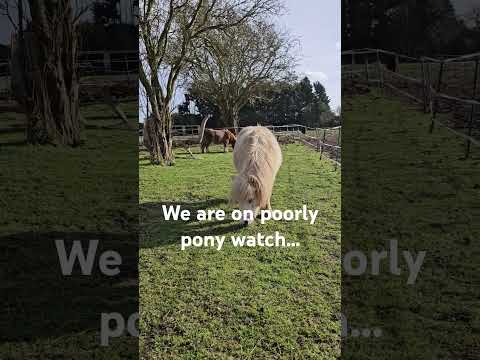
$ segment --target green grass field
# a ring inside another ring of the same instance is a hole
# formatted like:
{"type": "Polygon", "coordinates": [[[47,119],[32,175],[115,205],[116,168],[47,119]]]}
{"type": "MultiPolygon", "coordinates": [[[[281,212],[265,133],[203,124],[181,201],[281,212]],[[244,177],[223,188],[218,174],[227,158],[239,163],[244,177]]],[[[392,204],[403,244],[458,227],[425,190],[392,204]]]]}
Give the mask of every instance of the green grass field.
{"type": "MultiPolygon", "coordinates": [[[[136,172],[131,169],[137,169],[135,154],[138,138],[136,132],[123,129],[121,125],[115,130],[88,129],[83,132],[84,144],[77,148],[47,146],[15,145],[2,145],[25,140],[24,132],[0,134],[0,191],[0,235],[10,234],[20,231],[99,231],[122,232],[131,231],[128,227],[136,216],[136,211],[125,213],[124,210],[132,208],[128,204],[135,200],[136,193],[132,193],[138,179],[136,172]],[[103,193],[104,200],[98,200],[103,193]]],[[[82,108],[82,114],[90,123],[103,126],[117,122],[109,108],[101,105],[91,105],[82,108]],[[105,119],[96,120],[100,114],[105,119]]],[[[6,113],[1,115],[0,128],[8,128],[14,125],[21,126],[24,122],[24,115],[15,113],[6,113]]],[[[135,127],[138,116],[137,103],[133,102],[121,106],[135,127]]]]}
{"type": "Polygon", "coordinates": [[[354,249],[369,254],[373,250],[386,249],[388,239],[398,239],[400,250],[427,251],[425,262],[414,286],[406,284],[407,273],[405,262],[401,262],[402,274],[398,276],[390,275],[387,262],[382,264],[380,276],[342,277],[342,308],[352,327],[368,327],[377,326],[383,329],[384,335],[379,339],[349,338],[342,350],[345,359],[477,359],[480,352],[480,311],[478,305],[479,290],[480,232],[480,149],[473,146],[470,158],[464,159],[464,140],[443,128],[437,128],[429,134],[430,117],[404,102],[385,98],[373,92],[367,95],[342,98],[344,125],[342,192],[343,196],[342,239],[342,253],[354,249]]]}
{"type": "MultiPolygon", "coordinates": [[[[446,94],[463,98],[472,98],[473,94],[473,89],[475,77],[475,61],[468,61],[464,62],[456,62],[448,63],[444,66],[441,91],[446,94]]],[[[401,75],[407,76],[421,81],[423,78],[422,65],[421,61],[416,63],[400,63],[397,72],[401,75]]],[[[438,84],[438,79],[440,71],[440,63],[429,63],[430,71],[430,77],[432,85],[436,88],[438,84]]],[[[364,63],[353,65],[343,65],[342,70],[346,72],[352,70],[361,73],[359,74],[364,80],[366,77],[366,67],[364,63]]],[[[378,67],[377,63],[370,63],[368,67],[370,79],[379,79],[378,67]]],[[[400,78],[388,74],[384,74],[388,79],[398,81],[400,78]]],[[[418,91],[418,97],[422,99],[421,91],[418,91]]],[[[477,90],[480,83],[480,77],[477,81],[477,90]]],[[[417,86],[421,88],[421,84],[417,86]]],[[[411,86],[413,84],[409,82],[411,86]]]]}
{"type": "Polygon", "coordinates": [[[178,150],[176,165],[168,168],[151,166],[145,153],[140,155],[140,224],[141,228],[140,253],[140,351],[142,359],[334,359],[339,357],[340,347],[340,207],[340,170],[336,171],[329,160],[320,161],[318,154],[301,145],[292,144],[282,147],[284,161],[274,188],[272,203],[274,209],[298,209],[305,203],[309,208],[320,210],[316,225],[310,225],[305,222],[272,222],[262,225],[257,223],[248,228],[239,228],[237,223],[229,220],[204,222],[163,221],[161,204],[179,204],[191,210],[219,208],[229,211],[228,201],[232,176],[234,172],[231,153],[221,153],[219,148],[208,154],[196,154],[197,160],[190,159],[182,150],[178,150]],[[192,235],[273,234],[277,230],[289,240],[301,243],[298,248],[236,248],[230,242],[220,251],[210,248],[192,248],[180,251],[180,235],[192,235]]]}
{"type": "MultiPolygon", "coordinates": [[[[136,253],[137,244],[125,242],[126,234],[137,231],[138,215],[137,185],[138,181],[138,135],[136,131],[126,130],[119,126],[116,130],[88,129],[83,132],[84,143],[76,148],[11,144],[24,140],[23,132],[0,135],[0,233],[3,251],[0,260],[4,266],[0,273],[3,308],[0,317],[1,336],[0,359],[118,359],[133,358],[137,353],[137,338],[125,337],[112,340],[112,347],[100,347],[100,313],[112,306],[124,307],[133,313],[137,308],[135,296],[128,297],[129,292],[136,294],[137,284],[133,282],[123,287],[110,287],[112,282],[100,276],[83,276],[66,279],[60,272],[58,256],[49,233],[84,234],[92,233],[123,234],[122,242],[106,241],[98,248],[120,249],[136,253]],[[33,237],[12,235],[33,231],[44,236],[33,237]]],[[[115,123],[112,112],[102,105],[82,107],[82,113],[89,122],[96,124],[115,123]],[[100,114],[104,119],[96,120],[100,114]]],[[[24,125],[24,115],[15,113],[1,113],[0,128],[24,125]]],[[[136,127],[138,116],[137,101],[121,105],[136,127]]]]}

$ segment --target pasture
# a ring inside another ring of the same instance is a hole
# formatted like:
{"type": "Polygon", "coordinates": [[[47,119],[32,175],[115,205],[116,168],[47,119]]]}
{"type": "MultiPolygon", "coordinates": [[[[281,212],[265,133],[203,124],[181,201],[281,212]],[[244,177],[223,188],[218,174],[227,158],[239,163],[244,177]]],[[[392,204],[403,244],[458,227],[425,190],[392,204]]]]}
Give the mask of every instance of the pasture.
{"type": "MultiPolygon", "coordinates": [[[[457,96],[463,98],[472,98],[475,69],[475,61],[466,61],[464,62],[454,62],[445,64],[442,77],[442,92],[453,96],[457,96]]],[[[407,62],[399,64],[397,71],[398,74],[402,75],[422,81],[423,77],[422,66],[422,62],[407,62]]],[[[436,89],[439,79],[440,67],[440,63],[427,63],[429,66],[431,83],[436,89]]],[[[365,64],[358,64],[356,65],[342,65],[343,71],[354,71],[364,77],[367,69],[365,64]]],[[[378,66],[375,62],[368,65],[369,77],[372,80],[378,79],[378,66]]],[[[480,82],[480,77],[477,81],[477,89],[479,88],[480,82]]],[[[344,75],[347,77],[350,75],[344,75]]]]}
{"type": "Polygon", "coordinates": [[[384,336],[378,339],[348,338],[348,345],[341,349],[346,359],[476,359],[480,351],[478,337],[480,313],[477,305],[479,277],[478,272],[480,227],[478,220],[480,216],[480,149],[473,146],[469,159],[464,159],[464,141],[444,128],[437,127],[431,135],[428,130],[431,117],[418,111],[416,107],[394,99],[386,99],[373,90],[370,94],[343,97],[344,133],[349,135],[343,146],[343,183],[342,254],[352,248],[366,252],[384,247],[387,239],[397,239],[401,248],[415,251],[426,250],[424,266],[414,286],[406,286],[406,273],[394,277],[383,267],[379,277],[365,276],[360,279],[342,278],[342,306],[351,325],[378,326],[383,329],[384,336]]]}
{"type": "MultiPolygon", "coordinates": [[[[480,81],[478,56],[472,56],[462,61],[450,59],[444,62],[428,59],[423,61],[401,55],[397,58],[398,62],[395,72],[388,69],[385,65],[379,66],[377,59],[372,62],[375,51],[368,53],[355,50],[343,53],[344,61],[348,59],[357,61],[359,63],[342,65],[342,78],[345,83],[344,89],[348,93],[350,89],[361,83],[364,84],[381,86],[384,92],[418,105],[418,109],[432,114],[432,122],[437,126],[445,126],[462,137],[478,144],[480,131],[480,107],[478,102],[480,81]],[[352,53],[356,53],[356,57],[352,57],[352,53]]],[[[395,54],[379,50],[383,57],[382,61],[388,60],[388,63],[395,63],[395,54]]],[[[470,150],[470,143],[464,150],[467,155],[470,150]]]]}
{"type": "MultiPolygon", "coordinates": [[[[25,139],[24,131],[3,134],[1,129],[26,126],[23,114],[11,113],[2,113],[0,123],[0,182],[2,197],[0,202],[6,204],[0,208],[2,223],[0,227],[0,234],[8,234],[20,231],[104,231],[121,232],[130,231],[127,227],[134,215],[125,213],[126,205],[136,194],[131,191],[137,179],[132,169],[137,167],[132,158],[138,137],[135,131],[124,130],[121,125],[114,129],[85,129],[84,134],[84,144],[77,148],[47,146],[33,146],[20,143],[25,139]],[[103,202],[98,201],[98,195],[102,188],[105,198],[103,202]],[[97,189],[88,192],[81,189],[97,189]]],[[[112,125],[118,122],[108,107],[99,104],[82,107],[82,113],[86,120],[93,125],[100,126],[112,125]]],[[[120,105],[132,122],[132,126],[136,126],[137,114],[137,101],[120,105]]]]}
{"type": "Polygon", "coordinates": [[[340,187],[341,175],[329,160],[320,161],[318,153],[303,145],[291,144],[282,146],[284,160],[273,191],[272,204],[273,209],[301,209],[304,203],[311,209],[319,209],[319,215],[315,226],[304,222],[271,222],[261,225],[257,222],[249,228],[241,228],[232,220],[202,222],[164,221],[161,206],[178,204],[192,212],[199,209],[222,209],[229,213],[228,201],[232,176],[234,172],[231,152],[224,154],[218,146],[209,154],[199,154],[198,148],[193,151],[198,160],[193,160],[180,148],[176,154],[176,165],[172,167],[159,167],[150,165],[147,153],[140,153],[140,175],[140,353],[143,359],[337,359],[340,353],[340,246],[341,242],[340,225],[341,202],[340,187]],[[191,248],[180,251],[180,235],[241,235],[261,233],[269,236],[276,231],[301,245],[294,248],[237,248],[227,241],[221,252],[211,248],[191,248]]]}
{"type": "MultiPolygon", "coordinates": [[[[119,127],[114,129],[85,129],[84,143],[76,148],[25,145],[20,143],[24,140],[23,132],[0,134],[0,232],[3,250],[0,262],[8,265],[1,274],[2,288],[8,302],[4,306],[0,319],[3,329],[11,323],[11,313],[15,314],[15,324],[2,333],[0,351],[2,359],[123,359],[136,354],[136,338],[113,339],[113,347],[99,347],[100,313],[112,295],[122,299],[118,304],[136,312],[134,297],[127,297],[125,293],[136,291],[137,285],[133,283],[123,288],[112,289],[102,277],[75,277],[67,282],[60,272],[57,253],[48,234],[59,232],[67,234],[98,233],[121,234],[122,244],[111,242],[103,245],[128,251],[128,233],[136,232],[138,199],[137,194],[138,175],[137,170],[137,132],[119,127]],[[16,234],[34,231],[39,236],[33,239],[16,234]],[[80,312],[83,319],[77,319],[80,312]]],[[[108,108],[101,105],[82,106],[82,112],[88,122],[94,125],[105,125],[117,122],[108,108]]],[[[0,125],[1,129],[25,126],[22,113],[1,113],[0,125]]],[[[138,109],[136,101],[120,105],[136,127],[138,109]]]]}

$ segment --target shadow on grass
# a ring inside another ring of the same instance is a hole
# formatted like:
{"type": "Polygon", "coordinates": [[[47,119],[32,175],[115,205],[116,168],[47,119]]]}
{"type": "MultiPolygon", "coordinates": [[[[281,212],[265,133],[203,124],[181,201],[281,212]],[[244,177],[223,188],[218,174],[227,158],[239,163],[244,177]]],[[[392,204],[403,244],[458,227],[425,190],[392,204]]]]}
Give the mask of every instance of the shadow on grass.
{"type": "Polygon", "coordinates": [[[195,218],[199,210],[212,209],[217,209],[222,205],[227,205],[228,199],[211,199],[203,201],[181,202],[160,202],[144,203],[140,205],[141,218],[140,219],[141,233],[140,248],[147,248],[179,244],[181,236],[192,236],[221,235],[240,230],[243,226],[240,222],[230,219],[207,221],[200,221],[195,218]],[[182,210],[189,210],[191,215],[190,220],[186,221],[179,220],[177,221],[171,220],[167,221],[164,219],[162,206],[172,207],[180,206],[182,210]]]}
{"type": "MultiPolygon", "coordinates": [[[[189,153],[185,151],[180,147],[176,148],[175,160],[202,160],[204,156],[208,157],[209,155],[220,154],[224,154],[233,153],[233,150],[229,149],[228,153],[225,153],[222,148],[216,151],[210,151],[203,154],[200,149],[197,145],[190,148],[192,152],[193,156],[189,153]]],[[[139,167],[148,167],[153,165],[150,162],[150,157],[146,150],[142,150],[141,149],[139,159],[140,162],[139,167]]]]}
{"type": "Polygon", "coordinates": [[[203,153],[198,150],[199,151],[192,151],[193,157],[188,153],[186,152],[179,154],[175,156],[176,159],[195,160],[201,160],[203,156],[207,156],[215,154],[224,154],[224,151],[211,151],[207,153],[203,153]]]}
{"type": "MultiPolygon", "coordinates": [[[[45,338],[55,338],[77,334],[82,332],[100,329],[100,317],[102,313],[118,312],[126,316],[138,311],[138,239],[136,233],[126,234],[98,233],[20,233],[1,237],[2,251],[0,255],[0,262],[3,266],[0,274],[2,309],[0,313],[0,342],[33,341],[45,338]],[[54,240],[64,240],[67,257],[74,242],[78,241],[86,254],[92,240],[98,240],[98,246],[89,277],[83,274],[77,261],[74,266],[71,275],[62,275],[60,260],[54,240]],[[122,259],[118,275],[109,277],[100,271],[98,256],[106,251],[116,251],[122,259]]],[[[94,347],[100,346],[96,338],[94,343],[87,345],[94,347]]]]}
{"type": "Polygon", "coordinates": [[[204,155],[213,154],[221,154],[225,153],[225,154],[233,152],[233,151],[229,149],[229,151],[227,152],[222,151],[224,150],[213,151],[209,151],[205,153],[201,153],[204,155]]]}
{"type": "MultiPolygon", "coordinates": [[[[146,155],[144,156],[140,156],[139,159],[139,166],[142,167],[157,166],[161,167],[163,165],[152,164],[150,160],[150,156],[146,155]]],[[[178,159],[185,160],[201,160],[201,158],[196,156],[200,153],[194,153],[194,157],[187,153],[183,153],[179,155],[174,156],[177,161],[178,159]]],[[[172,165],[175,166],[175,165],[176,164],[172,165]]]]}
{"type": "Polygon", "coordinates": [[[29,144],[25,141],[27,140],[21,140],[17,141],[5,142],[0,142],[0,147],[16,147],[25,146],[29,144]]]}

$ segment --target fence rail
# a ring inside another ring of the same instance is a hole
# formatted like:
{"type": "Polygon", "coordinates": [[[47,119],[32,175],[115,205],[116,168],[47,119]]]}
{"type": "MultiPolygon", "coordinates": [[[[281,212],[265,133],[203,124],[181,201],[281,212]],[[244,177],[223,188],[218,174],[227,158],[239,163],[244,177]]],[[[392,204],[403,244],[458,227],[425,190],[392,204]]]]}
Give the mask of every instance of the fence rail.
{"type": "MultiPolygon", "coordinates": [[[[127,81],[138,81],[137,75],[139,68],[139,64],[138,51],[81,51],[79,54],[78,65],[81,78],[87,78],[97,76],[121,77],[122,81],[126,78],[127,81]]],[[[3,59],[0,63],[0,97],[6,97],[11,96],[11,71],[9,59],[3,59]]]]}
{"type": "Polygon", "coordinates": [[[342,75],[343,87],[348,86],[348,81],[356,81],[378,86],[383,91],[389,90],[423,106],[423,112],[431,114],[430,133],[439,124],[465,140],[465,157],[470,155],[471,145],[478,145],[480,136],[480,100],[478,92],[480,53],[438,59],[425,56],[418,58],[380,49],[365,48],[342,52],[342,75]]]}
{"type": "MultiPolygon", "coordinates": [[[[314,149],[320,153],[320,159],[326,158],[334,163],[336,171],[341,165],[341,155],[342,151],[341,142],[341,137],[342,127],[338,126],[329,128],[315,128],[297,124],[289,124],[287,125],[268,125],[264,127],[271,129],[274,134],[278,137],[283,136],[302,143],[307,146],[314,149]]],[[[179,143],[184,142],[190,144],[198,140],[200,125],[175,125],[173,128],[173,137],[174,143],[179,143]]],[[[143,129],[139,129],[139,145],[143,145],[143,129]]],[[[238,128],[243,130],[243,127],[238,128]]]]}
{"type": "MultiPolygon", "coordinates": [[[[298,124],[289,124],[287,125],[268,125],[264,126],[275,132],[282,131],[300,131],[304,133],[307,131],[313,131],[324,128],[319,128],[310,127],[298,124]]],[[[200,125],[174,125],[173,128],[174,136],[176,134],[193,135],[198,135],[200,127],[200,125]]],[[[338,127],[325,128],[331,130],[337,130],[341,129],[341,126],[336,126],[338,127]]],[[[234,129],[234,126],[229,128],[221,128],[224,129],[234,129]]],[[[240,127],[237,129],[242,129],[245,127],[240,127]]]]}
{"type": "MultiPolygon", "coordinates": [[[[270,128],[277,137],[283,136],[302,143],[307,146],[314,149],[320,153],[320,159],[327,158],[334,163],[335,170],[341,166],[341,126],[326,128],[315,128],[297,124],[289,124],[287,125],[268,125],[264,127],[270,128]]],[[[175,125],[173,128],[173,137],[174,143],[181,143],[182,141],[189,144],[194,143],[195,140],[198,140],[200,125],[175,125]]],[[[139,145],[143,145],[143,129],[139,129],[139,145]]],[[[245,127],[239,127],[240,130],[245,127]]]]}
{"type": "MultiPolygon", "coordinates": [[[[80,51],[78,58],[78,63],[81,72],[88,74],[93,72],[97,74],[112,73],[121,73],[138,71],[139,65],[138,51],[106,51],[80,51]]],[[[10,59],[2,59],[0,62],[0,75],[10,75],[10,59]]]]}

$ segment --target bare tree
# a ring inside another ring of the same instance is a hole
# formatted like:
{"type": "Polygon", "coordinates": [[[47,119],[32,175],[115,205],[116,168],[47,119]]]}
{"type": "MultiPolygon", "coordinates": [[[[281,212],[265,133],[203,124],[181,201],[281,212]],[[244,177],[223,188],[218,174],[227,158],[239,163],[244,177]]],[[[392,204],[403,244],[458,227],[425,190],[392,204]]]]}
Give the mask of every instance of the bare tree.
{"type": "Polygon", "coordinates": [[[71,0],[46,0],[42,1],[34,0],[29,0],[30,10],[32,21],[32,37],[29,42],[30,55],[29,59],[32,72],[32,83],[33,90],[31,95],[32,101],[27,103],[28,128],[27,139],[31,142],[51,142],[74,146],[80,144],[79,88],[79,83],[77,63],[78,47],[76,26],[71,0]]]}
{"type": "Polygon", "coordinates": [[[219,109],[224,126],[239,127],[239,111],[249,102],[262,93],[266,86],[279,81],[286,80],[291,76],[295,61],[295,48],[296,42],[290,38],[288,34],[280,32],[272,24],[265,22],[251,22],[245,23],[230,31],[218,32],[213,32],[205,40],[206,46],[196,51],[190,73],[192,80],[192,92],[201,97],[211,99],[219,109]]]}
{"type": "Polygon", "coordinates": [[[171,165],[174,160],[172,145],[172,125],[171,108],[177,82],[185,68],[192,50],[201,45],[201,40],[211,32],[224,30],[238,26],[249,19],[256,18],[279,11],[279,0],[143,0],[140,4],[139,26],[141,59],[140,74],[140,81],[145,90],[151,107],[152,119],[150,130],[152,134],[151,158],[153,163],[171,165]]]}
{"type": "Polygon", "coordinates": [[[12,45],[12,80],[16,97],[24,109],[27,117],[27,142],[41,144],[50,143],[77,146],[80,142],[79,83],[77,63],[78,47],[76,21],[78,19],[73,10],[71,0],[28,0],[29,22],[29,31],[24,33],[23,24],[24,15],[23,2],[18,0],[18,21],[16,41],[12,45]]]}

